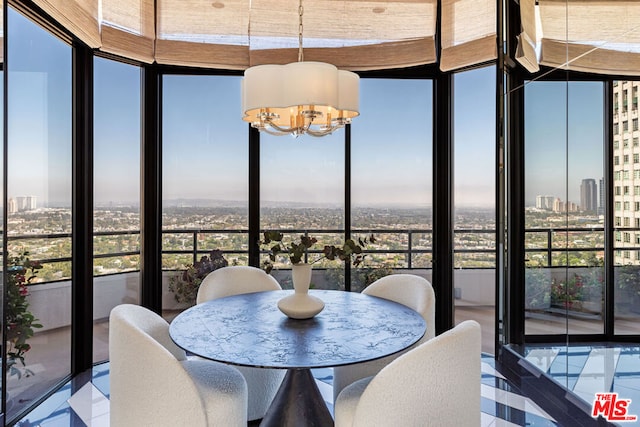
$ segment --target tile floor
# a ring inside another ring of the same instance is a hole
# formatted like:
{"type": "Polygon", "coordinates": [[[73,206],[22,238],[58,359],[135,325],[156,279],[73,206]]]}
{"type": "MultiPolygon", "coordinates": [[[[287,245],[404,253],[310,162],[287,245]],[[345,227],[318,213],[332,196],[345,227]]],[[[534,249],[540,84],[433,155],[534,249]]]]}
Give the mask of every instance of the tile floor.
{"type": "Polygon", "coordinates": [[[570,391],[585,402],[587,407],[591,408],[597,392],[618,393],[619,399],[631,399],[626,412],[630,415],[634,415],[639,419],[635,422],[619,422],[623,426],[640,425],[640,345],[575,345],[567,346],[531,345],[526,347],[523,355],[525,360],[570,391]]]}
{"type": "MultiPolygon", "coordinates": [[[[90,375],[66,385],[16,424],[22,427],[75,427],[79,426],[100,427],[109,427],[109,364],[105,363],[94,367],[90,375]]],[[[486,427],[533,426],[557,426],[556,421],[531,400],[527,398],[497,370],[493,356],[482,354],[482,382],[481,387],[482,403],[481,426],[486,427]]],[[[332,410],[332,369],[327,369],[314,370],[314,376],[330,410],[332,410]]]]}

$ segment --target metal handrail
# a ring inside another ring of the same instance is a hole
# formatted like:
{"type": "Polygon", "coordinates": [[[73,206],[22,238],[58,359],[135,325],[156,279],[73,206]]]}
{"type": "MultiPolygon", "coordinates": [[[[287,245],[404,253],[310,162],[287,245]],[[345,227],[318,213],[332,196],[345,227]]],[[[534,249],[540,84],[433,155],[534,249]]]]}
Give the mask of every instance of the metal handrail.
{"type": "MultiPolygon", "coordinates": [[[[542,247],[531,247],[525,248],[525,253],[543,252],[547,253],[547,263],[541,267],[553,267],[552,258],[555,253],[578,252],[595,252],[604,250],[603,246],[591,247],[571,247],[553,248],[553,233],[590,232],[604,232],[604,227],[537,228],[526,229],[524,233],[547,233],[546,245],[542,247]]],[[[413,238],[414,234],[432,234],[432,228],[422,229],[355,229],[351,231],[352,235],[365,234],[407,234],[406,249],[376,249],[364,250],[369,254],[407,254],[407,268],[411,269],[413,255],[420,254],[428,254],[433,252],[431,248],[414,248],[413,238]]],[[[191,249],[173,249],[163,250],[162,254],[190,254],[195,263],[199,256],[209,252],[213,249],[199,247],[198,235],[215,234],[248,234],[248,229],[202,229],[190,228],[188,229],[162,229],[162,235],[173,234],[191,234],[193,243],[191,249]]],[[[48,233],[46,234],[31,234],[9,235],[8,241],[42,239],[71,238],[71,233],[48,233]]],[[[282,233],[288,234],[301,233],[310,235],[345,234],[343,229],[278,229],[282,233]]],[[[496,254],[497,248],[454,248],[454,254],[496,254]]],[[[139,255],[139,251],[123,251],[117,252],[94,254],[94,259],[111,258],[139,255]]],[[[95,232],[94,236],[140,235],[140,230],[122,230],[120,231],[103,231],[95,232]]],[[[495,234],[495,229],[466,229],[454,229],[454,235],[469,234],[495,234]]],[[[38,259],[42,264],[72,261],[70,256],[54,258],[38,259]]],[[[226,254],[248,254],[248,250],[221,250],[226,254]]],[[[617,228],[613,231],[640,231],[638,228],[617,228]]],[[[615,247],[615,250],[638,250],[638,247],[621,247],[615,247]]],[[[321,250],[310,250],[309,253],[321,253],[321,250]]]]}

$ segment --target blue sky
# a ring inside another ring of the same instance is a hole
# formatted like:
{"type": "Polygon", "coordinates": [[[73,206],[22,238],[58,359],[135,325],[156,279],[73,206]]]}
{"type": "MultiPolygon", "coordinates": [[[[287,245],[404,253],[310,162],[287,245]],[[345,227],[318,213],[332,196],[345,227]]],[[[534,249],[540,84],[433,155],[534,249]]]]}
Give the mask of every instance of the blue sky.
{"type": "Polygon", "coordinates": [[[97,58],[94,62],[94,145],[94,188],[96,201],[101,203],[139,200],[140,136],[140,73],[137,67],[116,63],[108,59],[97,58]]]}
{"type": "Polygon", "coordinates": [[[457,74],[454,78],[454,154],[455,161],[454,168],[455,202],[456,206],[488,206],[493,207],[495,202],[495,128],[495,71],[494,66],[457,74]]]}
{"type": "Polygon", "coordinates": [[[603,174],[603,116],[603,84],[596,82],[573,82],[569,83],[561,82],[531,82],[525,88],[526,115],[525,120],[525,156],[527,164],[525,171],[525,189],[527,201],[534,205],[536,195],[550,195],[579,204],[581,179],[592,178],[598,183],[603,174]]]}
{"type": "Polygon", "coordinates": [[[9,105],[8,116],[9,155],[8,176],[9,197],[21,195],[36,195],[39,200],[47,199],[64,203],[70,199],[71,191],[71,127],[69,118],[71,113],[71,82],[69,78],[71,63],[71,52],[62,42],[54,41],[41,29],[33,30],[33,25],[26,26],[27,20],[17,13],[10,13],[8,17],[9,21],[9,30],[13,37],[8,37],[9,46],[7,57],[9,88],[7,96],[9,105]],[[56,108],[50,108],[50,100],[57,100],[56,108]]]}
{"type": "MultiPolygon", "coordinates": [[[[47,35],[16,13],[9,13],[9,63],[9,129],[10,141],[9,196],[35,194],[40,202],[62,202],[70,199],[71,48],[47,35]]],[[[240,77],[171,75],[163,79],[163,198],[202,198],[244,201],[247,197],[247,124],[240,119],[240,77]]],[[[352,200],[355,205],[430,205],[432,189],[432,89],[430,81],[361,79],[361,113],[352,126],[352,200]]],[[[525,89],[527,100],[527,177],[526,198],[531,203],[537,194],[549,194],[578,202],[580,179],[602,177],[602,85],[591,83],[571,83],[567,92],[565,83],[534,83],[525,89]],[[566,120],[566,95],[572,115],[566,120]],[[564,161],[567,151],[572,159],[567,169],[564,161]]],[[[131,202],[139,200],[140,73],[136,67],[97,58],[95,64],[95,200],[97,204],[131,202]]],[[[344,130],[326,138],[262,136],[261,195],[264,202],[298,201],[342,206],[344,182],[344,130]]],[[[495,71],[493,67],[457,74],[455,80],[455,204],[493,207],[495,172],[495,71]]]]}

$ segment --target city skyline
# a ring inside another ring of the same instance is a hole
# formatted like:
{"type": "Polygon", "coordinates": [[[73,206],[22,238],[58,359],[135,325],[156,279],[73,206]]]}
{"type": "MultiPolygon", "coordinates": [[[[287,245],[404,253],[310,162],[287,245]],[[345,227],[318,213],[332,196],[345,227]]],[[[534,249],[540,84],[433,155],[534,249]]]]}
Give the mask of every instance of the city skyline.
{"type": "Polygon", "coordinates": [[[560,81],[548,82],[535,81],[525,84],[525,125],[524,129],[525,153],[525,198],[527,206],[534,206],[536,195],[554,194],[563,200],[580,203],[580,183],[584,177],[604,177],[604,107],[603,84],[599,82],[564,82],[560,81]]]}
{"type": "Polygon", "coordinates": [[[7,209],[8,213],[16,213],[14,212],[33,210],[37,209],[37,197],[32,195],[19,195],[21,196],[9,197],[7,203],[7,209]]]}
{"type": "Polygon", "coordinates": [[[540,194],[536,195],[534,206],[539,209],[546,210],[563,210],[568,206],[567,211],[590,211],[594,213],[600,213],[600,209],[604,208],[601,204],[604,200],[603,194],[601,194],[604,190],[601,185],[599,188],[597,182],[603,179],[597,180],[594,178],[583,178],[580,184],[580,188],[579,192],[580,196],[579,202],[571,200],[565,200],[560,196],[552,194],[540,194]],[[562,208],[558,209],[557,205],[558,201],[562,204],[562,208]]]}

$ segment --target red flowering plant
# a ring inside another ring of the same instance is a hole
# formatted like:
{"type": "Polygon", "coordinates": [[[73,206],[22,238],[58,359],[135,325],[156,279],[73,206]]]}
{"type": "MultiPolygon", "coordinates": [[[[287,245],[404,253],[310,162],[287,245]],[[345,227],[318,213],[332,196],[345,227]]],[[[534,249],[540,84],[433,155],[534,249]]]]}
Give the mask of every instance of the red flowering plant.
{"type": "Polygon", "coordinates": [[[29,293],[29,286],[37,276],[37,271],[43,267],[38,261],[29,260],[29,253],[25,251],[17,256],[10,258],[6,275],[7,297],[5,317],[6,321],[7,353],[7,369],[10,375],[15,375],[19,378],[33,375],[32,371],[26,368],[25,361],[25,354],[32,348],[26,341],[34,335],[34,328],[41,328],[39,321],[30,311],[28,299],[29,293]]]}
{"type": "Polygon", "coordinates": [[[569,309],[580,309],[583,301],[585,286],[584,280],[582,275],[576,274],[566,282],[556,282],[554,278],[552,282],[551,293],[551,303],[569,309]]]}

